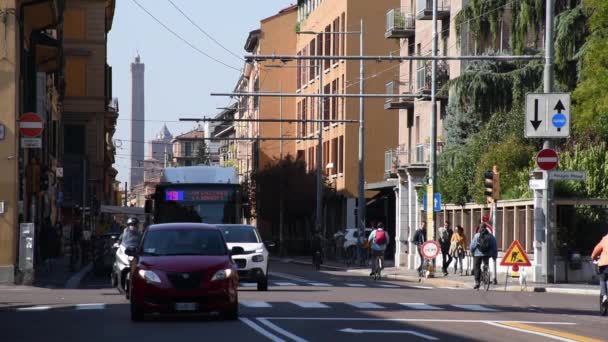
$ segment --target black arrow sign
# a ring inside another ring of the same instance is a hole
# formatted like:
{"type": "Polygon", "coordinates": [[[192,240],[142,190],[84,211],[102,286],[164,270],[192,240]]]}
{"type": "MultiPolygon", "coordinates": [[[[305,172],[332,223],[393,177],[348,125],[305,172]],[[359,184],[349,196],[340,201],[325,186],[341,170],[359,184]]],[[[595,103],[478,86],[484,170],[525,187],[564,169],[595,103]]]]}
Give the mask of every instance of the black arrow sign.
{"type": "MultiPolygon", "coordinates": [[[[538,104],[539,100],[537,99],[535,99],[534,106],[534,120],[529,121],[532,123],[532,124],[536,132],[542,121],[543,120],[539,120],[538,117],[538,104]]],[[[559,102],[558,105],[562,103],[560,102],[559,102]]],[[[563,104],[562,107],[563,109],[563,104]]]]}
{"type": "Polygon", "coordinates": [[[561,101],[562,100],[558,100],[558,102],[554,108],[558,113],[562,113],[562,111],[566,109],[561,101]]]}

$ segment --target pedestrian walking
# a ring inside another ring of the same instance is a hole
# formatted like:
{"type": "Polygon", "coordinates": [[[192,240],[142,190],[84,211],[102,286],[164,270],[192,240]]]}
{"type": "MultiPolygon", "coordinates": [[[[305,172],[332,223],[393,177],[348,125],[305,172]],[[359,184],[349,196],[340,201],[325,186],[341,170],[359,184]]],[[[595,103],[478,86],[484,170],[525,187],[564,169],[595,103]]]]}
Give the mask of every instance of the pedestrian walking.
{"type": "Polygon", "coordinates": [[[458,266],[460,263],[460,275],[463,275],[464,270],[463,265],[463,260],[465,256],[466,246],[466,238],[463,226],[457,225],[456,229],[453,234],[451,239],[451,243],[449,253],[454,259],[454,274],[458,273],[458,266]]]}
{"type": "Polygon", "coordinates": [[[423,221],[420,226],[416,231],[413,238],[412,243],[417,246],[416,247],[419,256],[420,262],[420,264],[418,268],[417,271],[421,273],[424,262],[424,258],[422,255],[421,246],[426,242],[427,232],[426,226],[426,222],[423,221]]]}
{"type": "Polygon", "coordinates": [[[444,226],[439,228],[438,232],[439,236],[439,242],[442,255],[442,269],[444,276],[448,276],[448,268],[451,263],[453,259],[452,255],[449,253],[453,231],[449,223],[451,222],[445,221],[444,226]]]}
{"type": "Polygon", "coordinates": [[[479,233],[475,234],[475,235],[471,242],[470,249],[474,257],[474,270],[475,284],[474,289],[479,289],[480,285],[481,271],[481,262],[489,268],[489,258],[497,258],[497,246],[495,238],[486,225],[482,223],[479,228],[479,233]]]}

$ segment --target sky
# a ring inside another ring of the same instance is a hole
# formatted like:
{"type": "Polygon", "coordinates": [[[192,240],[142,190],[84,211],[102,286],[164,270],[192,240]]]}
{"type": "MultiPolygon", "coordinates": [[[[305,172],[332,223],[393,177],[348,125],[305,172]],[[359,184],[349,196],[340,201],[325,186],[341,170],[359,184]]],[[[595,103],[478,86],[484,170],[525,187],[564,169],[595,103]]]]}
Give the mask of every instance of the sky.
{"type": "Polygon", "coordinates": [[[146,141],[152,139],[165,123],[174,136],[188,131],[195,127],[195,123],[178,123],[180,117],[212,116],[219,112],[218,107],[226,107],[231,99],[224,97],[210,97],[210,92],[230,92],[234,88],[239,72],[210,59],[204,53],[236,69],[241,69],[244,62],[226,50],[243,57],[246,53],[243,48],[249,32],[259,28],[261,20],[296,2],[295,0],[227,0],[219,1],[199,0],[122,0],[117,2],[113,25],[108,37],[108,64],[113,68],[113,96],[118,98],[120,113],[114,138],[123,142],[117,146],[115,167],[119,172],[117,178],[123,183],[129,179],[130,158],[131,78],[130,66],[138,52],[145,67],[145,131],[146,141]],[[169,28],[200,51],[194,49],[171,33],[139,7],[136,2],[169,28]],[[206,36],[172,5],[171,1],[197,25],[221,44],[223,48],[206,36]]]}

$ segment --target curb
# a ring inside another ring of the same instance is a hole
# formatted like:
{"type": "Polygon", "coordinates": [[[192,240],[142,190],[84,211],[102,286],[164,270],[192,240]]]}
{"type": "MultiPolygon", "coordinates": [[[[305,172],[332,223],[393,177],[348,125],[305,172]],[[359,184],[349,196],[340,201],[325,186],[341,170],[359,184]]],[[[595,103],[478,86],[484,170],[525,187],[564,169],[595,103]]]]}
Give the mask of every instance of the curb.
{"type": "MultiPolygon", "coordinates": [[[[447,286],[461,288],[473,288],[470,286],[466,283],[458,281],[445,279],[435,278],[427,278],[414,276],[410,276],[394,274],[386,274],[382,277],[391,280],[398,280],[408,282],[419,283],[440,286],[447,286]]],[[[367,275],[366,271],[356,270],[352,270],[348,273],[353,273],[361,275],[367,275]]]]}
{"type": "Polygon", "coordinates": [[[86,275],[91,272],[93,268],[93,265],[94,264],[90,263],[82,269],[77,273],[69,278],[64,287],[67,289],[74,289],[78,288],[80,284],[86,275]]]}

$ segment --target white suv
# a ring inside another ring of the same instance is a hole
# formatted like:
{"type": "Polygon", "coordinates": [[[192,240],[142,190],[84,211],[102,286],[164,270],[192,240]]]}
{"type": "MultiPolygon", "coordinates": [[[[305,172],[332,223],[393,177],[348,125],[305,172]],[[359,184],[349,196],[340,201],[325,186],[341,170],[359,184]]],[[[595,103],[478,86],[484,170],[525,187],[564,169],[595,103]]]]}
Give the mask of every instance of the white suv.
{"type": "MultiPolygon", "coordinates": [[[[357,245],[357,239],[359,235],[359,231],[358,228],[347,228],[346,231],[345,235],[345,239],[343,248],[345,251],[349,251],[349,249],[352,249],[351,254],[352,252],[353,254],[356,249],[357,245]]],[[[373,229],[371,228],[365,228],[365,234],[367,240],[373,229]]]]}
{"type": "MultiPolygon", "coordinates": [[[[267,291],[268,287],[268,270],[269,254],[266,244],[261,240],[260,235],[256,228],[250,225],[234,224],[221,224],[216,226],[222,230],[228,247],[230,250],[234,247],[240,247],[244,250],[243,254],[236,255],[232,258],[237,267],[238,274],[241,281],[247,281],[256,282],[258,291],[267,291]]],[[[268,247],[272,248],[275,244],[268,242],[268,247]]]]}

